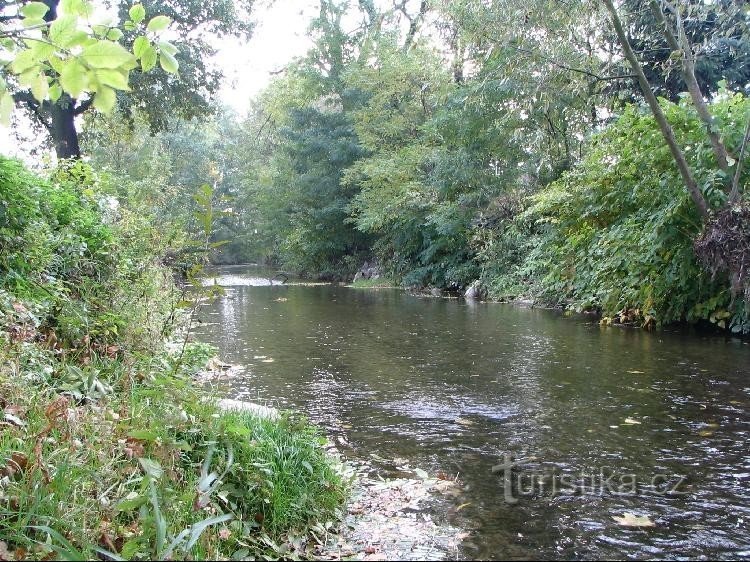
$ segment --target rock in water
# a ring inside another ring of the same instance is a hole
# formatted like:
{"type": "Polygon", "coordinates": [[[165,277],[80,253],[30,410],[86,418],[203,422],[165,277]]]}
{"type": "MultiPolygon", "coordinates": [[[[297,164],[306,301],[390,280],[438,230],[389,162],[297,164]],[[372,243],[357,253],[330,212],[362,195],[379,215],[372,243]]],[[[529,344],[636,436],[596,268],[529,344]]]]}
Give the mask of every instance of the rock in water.
{"type": "Polygon", "coordinates": [[[470,285],[466,290],[464,295],[467,300],[481,300],[484,295],[484,291],[481,284],[481,281],[477,280],[470,285]]]}
{"type": "Polygon", "coordinates": [[[279,411],[275,408],[264,406],[258,404],[231,399],[220,399],[217,403],[220,409],[228,411],[240,411],[247,412],[257,417],[271,420],[275,420],[279,419],[280,415],[279,411]]]}

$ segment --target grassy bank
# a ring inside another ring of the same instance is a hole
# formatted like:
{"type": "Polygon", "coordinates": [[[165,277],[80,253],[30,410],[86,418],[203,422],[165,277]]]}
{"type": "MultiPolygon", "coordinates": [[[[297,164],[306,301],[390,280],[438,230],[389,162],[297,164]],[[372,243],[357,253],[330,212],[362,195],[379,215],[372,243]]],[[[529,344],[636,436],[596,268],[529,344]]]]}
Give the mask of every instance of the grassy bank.
{"type": "Polygon", "coordinates": [[[375,279],[359,279],[351,283],[350,287],[357,289],[366,289],[389,288],[396,288],[401,286],[394,279],[386,277],[375,279]]]}
{"type": "Polygon", "coordinates": [[[275,422],[241,413],[219,411],[214,402],[194,385],[193,376],[210,358],[205,346],[178,346],[169,352],[163,343],[191,305],[185,292],[176,287],[159,257],[181,242],[179,234],[157,223],[146,207],[111,204],[119,193],[106,179],[79,162],[53,172],[46,179],[30,173],[15,161],[0,159],[0,559],[223,559],[306,554],[312,532],[319,535],[331,527],[346,496],[346,483],[335,463],[326,455],[320,434],[303,420],[288,413],[275,422]]]}

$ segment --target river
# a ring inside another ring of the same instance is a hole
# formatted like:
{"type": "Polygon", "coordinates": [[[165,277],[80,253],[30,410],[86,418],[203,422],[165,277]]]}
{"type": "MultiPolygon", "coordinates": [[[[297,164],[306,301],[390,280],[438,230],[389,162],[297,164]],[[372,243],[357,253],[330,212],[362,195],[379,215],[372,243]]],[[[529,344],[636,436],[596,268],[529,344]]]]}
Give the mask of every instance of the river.
{"type": "Polygon", "coordinates": [[[196,335],[219,348],[221,359],[248,368],[224,390],[233,397],[299,410],[352,447],[347,454],[368,458],[402,459],[429,472],[459,477],[465,489],[461,499],[436,505],[434,516],[472,530],[461,551],[463,557],[488,559],[571,558],[750,558],[750,346],[738,339],[673,332],[647,333],[633,329],[603,328],[589,318],[509,305],[412,296],[398,289],[363,290],[334,285],[270,285],[257,267],[220,268],[217,281],[226,287],[226,295],[202,308],[196,335]],[[637,528],[622,525],[640,516],[637,528]]]}

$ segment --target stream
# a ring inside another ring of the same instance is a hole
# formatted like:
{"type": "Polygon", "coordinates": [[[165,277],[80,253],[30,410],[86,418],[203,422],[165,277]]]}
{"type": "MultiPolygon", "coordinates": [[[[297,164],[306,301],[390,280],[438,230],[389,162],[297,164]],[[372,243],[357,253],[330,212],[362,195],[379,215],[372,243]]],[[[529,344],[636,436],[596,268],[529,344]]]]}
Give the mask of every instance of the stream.
{"type": "Polygon", "coordinates": [[[488,559],[750,558],[750,345],[744,340],[682,332],[647,333],[636,329],[604,328],[590,318],[504,304],[472,303],[457,299],[419,298],[397,289],[363,290],[338,285],[272,284],[265,270],[251,266],[219,268],[216,281],[226,287],[226,295],[202,308],[195,336],[218,347],[221,360],[246,367],[244,374],[229,380],[223,390],[229,397],[299,410],[348,447],[345,453],[357,459],[404,459],[411,466],[461,479],[462,497],[442,500],[432,505],[432,517],[470,531],[459,552],[462,557],[488,559]]]}

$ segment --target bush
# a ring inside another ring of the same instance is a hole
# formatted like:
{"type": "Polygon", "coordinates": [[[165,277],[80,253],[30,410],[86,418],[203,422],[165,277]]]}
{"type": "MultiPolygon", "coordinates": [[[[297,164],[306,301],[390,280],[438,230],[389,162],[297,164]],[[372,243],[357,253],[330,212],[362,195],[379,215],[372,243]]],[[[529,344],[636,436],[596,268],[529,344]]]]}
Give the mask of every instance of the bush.
{"type": "MultiPolygon", "coordinates": [[[[525,217],[535,220],[542,230],[541,242],[531,253],[523,268],[540,282],[542,294],[549,300],[567,303],[577,309],[596,309],[610,319],[634,322],[647,326],[682,321],[694,322],[708,318],[718,322],[730,316],[734,319],[730,324],[734,331],[747,331],[750,327],[743,323],[744,303],[732,303],[728,282],[708,275],[695,259],[693,245],[702,228],[701,220],[684,187],[670,153],[651,114],[631,105],[620,118],[595,138],[585,159],[580,165],[533,198],[525,217]]],[[[715,210],[725,201],[724,180],[716,165],[704,128],[689,103],[674,104],[663,101],[663,106],[708,201],[715,210]]],[[[742,129],[750,104],[744,96],[729,97],[725,95],[711,107],[728,146],[739,146],[742,129]]]]}

